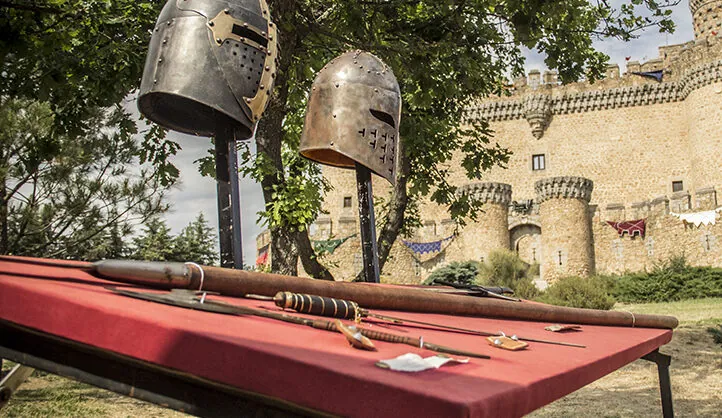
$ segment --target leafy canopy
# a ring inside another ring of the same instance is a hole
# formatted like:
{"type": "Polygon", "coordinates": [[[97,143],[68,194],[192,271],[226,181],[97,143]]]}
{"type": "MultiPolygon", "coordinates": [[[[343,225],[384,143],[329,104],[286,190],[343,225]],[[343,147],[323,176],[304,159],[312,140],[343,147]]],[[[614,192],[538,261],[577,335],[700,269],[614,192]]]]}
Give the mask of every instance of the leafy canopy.
{"type": "Polygon", "coordinates": [[[164,189],[152,172],[138,164],[139,147],[130,130],[116,129],[118,121],[124,117],[122,108],[97,111],[84,122],[91,128],[85,134],[72,136],[54,131],[54,114],[47,103],[16,99],[0,101],[0,207],[1,253],[67,258],[96,259],[120,255],[120,241],[131,232],[134,225],[166,210],[167,206],[163,203],[164,189]]]}
{"type": "MultiPolygon", "coordinates": [[[[151,31],[164,2],[127,0],[45,0],[35,1],[11,0],[0,3],[0,32],[4,33],[0,40],[0,98],[24,98],[47,103],[54,115],[52,130],[58,134],[73,136],[85,135],[94,128],[93,118],[99,109],[111,108],[120,103],[139,86],[151,31]]],[[[164,130],[155,125],[144,132],[142,147],[136,151],[142,162],[151,162],[162,184],[171,185],[177,177],[178,171],[166,158],[177,151],[178,145],[166,139],[164,130]]],[[[135,130],[136,122],[130,113],[117,115],[116,127],[122,130],[135,130]]]]}

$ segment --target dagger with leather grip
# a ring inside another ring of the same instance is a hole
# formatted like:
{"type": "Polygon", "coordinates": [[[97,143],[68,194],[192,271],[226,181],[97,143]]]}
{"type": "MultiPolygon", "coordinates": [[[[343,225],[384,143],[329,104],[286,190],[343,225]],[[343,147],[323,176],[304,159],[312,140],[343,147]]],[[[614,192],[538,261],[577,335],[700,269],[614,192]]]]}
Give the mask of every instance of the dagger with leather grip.
{"type": "MultiPolygon", "coordinates": [[[[503,333],[494,333],[483,331],[463,328],[446,325],[371,313],[369,310],[361,308],[356,302],[346,300],[288,292],[278,292],[272,299],[276,305],[284,309],[290,309],[302,313],[337,318],[358,320],[364,317],[370,317],[390,321],[396,324],[411,323],[430,326],[442,329],[485,336],[499,336],[503,333]]],[[[516,336],[517,340],[582,348],[587,347],[579,344],[516,336]]]]}
{"type": "MultiPolygon", "coordinates": [[[[139,299],[185,308],[223,314],[240,316],[249,315],[272,319],[295,324],[308,326],[317,329],[335,332],[341,331],[335,322],[318,319],[310,319],[283,313],[258,309],[211,300],[206,297],[208,292],[195,291],[184,289],[174,289],[165,294],[137,292],[109,287],[108,289],[118,294],[139,299]]],[[[397,335],[380,331],[362,328],[358,327],[352,330],[370,339],[392,343],[404,344],[443,353],[485,359],[491,359],[488,355],[457,349],[428,342],[421,337],[417,338],[397,335]]]]}

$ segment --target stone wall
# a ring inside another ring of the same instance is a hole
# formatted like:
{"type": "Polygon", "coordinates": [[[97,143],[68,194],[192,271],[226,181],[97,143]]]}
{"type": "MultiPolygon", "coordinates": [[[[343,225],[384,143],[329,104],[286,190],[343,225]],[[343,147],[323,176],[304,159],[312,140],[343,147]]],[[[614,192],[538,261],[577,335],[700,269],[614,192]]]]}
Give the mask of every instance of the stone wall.
{"type": "Polygon", "coordinates": [[[597,212],[592,219],[596,265],[598,273],[613,274],[648,270],[674,256],[684,256],[691,265],[708,266],[722,266],[722,248],[719,243],[722,238],[722,224],[693,226],[684,224],[680,219],[669,214],[665,199],[659,199],[655,205],[650,206],[646,217],[646,232],[644,237],[631,237],[626,234],[621,236],[605,222],[609,218],[602,212],[597,212]]]}
{"type": "Polygon", "coordinates": [[[474,254],[471,258],[478,261],[486,259],[491,251],[500,248],[509,248],[509,240],[508,215],[512,192],[511,186],[507,184],[490,182],[486,183],[472,183],[459,189],[471,194],[484,203],[477,221],[469,223],[457,236],[454,243],[454,247],[449,249],[450,260],[457,261],[465,261],[464,256],[468,254],[474,254]]]}
{"type": "Polygon", "coordinates": [[[594,273],[594,260],[591,225],[589,210],[589,202],[592,193],[593,185],[590,180],[579,177],[555,177],[541,180],[535,183],[535,187],[540,208],[542,257],[540,265],[542,278],[548,282],[552,282],[561,277],[572,276],[580,276],[585,277],[594,273]]]}

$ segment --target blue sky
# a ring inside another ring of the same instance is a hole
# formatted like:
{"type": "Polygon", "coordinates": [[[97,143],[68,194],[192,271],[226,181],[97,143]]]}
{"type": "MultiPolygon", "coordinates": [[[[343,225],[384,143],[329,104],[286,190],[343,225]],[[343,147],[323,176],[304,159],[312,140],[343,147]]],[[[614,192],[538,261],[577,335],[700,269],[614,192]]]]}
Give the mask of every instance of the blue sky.
{"type": "MultiPolygon", "coordinates": [[[[173,208],[165,217],[173,232],[177,233],[202,211],[212,226],[217,226],[216,187],[213,179],[201,177],[193,161],[205,155],[212,144],[208,138],[190,136],[172,132],[168,135],[182,146],[173,161],[180,170],[180,185],[172,190],[168,196],[173,208]]],[[[626,43],[614,40],[600,41],[595,42],[595,47],[610,56],[610,62],[619,64],[622,73],[626,68],[625,56],[641,62],[658,57],[658,46],[677,44],[693,40],[692,18],[686,1],[682,0],[675,8],[672,16],[677,24],[677,30],[673,35],[661,34],[654,30],[649,30],[640,34],[639,38],[626,43]]],[[[242,229],[243,233],[244,263],[251,265],[255,263],[255,238],[262,229],[257,223],[257,214],[263,207],[263,199],[259,185],[247,179],[241,179],[242,229]]],[[[544,70],[543,56],[530,51],[527,55],[526,68],[544,70]]]]}

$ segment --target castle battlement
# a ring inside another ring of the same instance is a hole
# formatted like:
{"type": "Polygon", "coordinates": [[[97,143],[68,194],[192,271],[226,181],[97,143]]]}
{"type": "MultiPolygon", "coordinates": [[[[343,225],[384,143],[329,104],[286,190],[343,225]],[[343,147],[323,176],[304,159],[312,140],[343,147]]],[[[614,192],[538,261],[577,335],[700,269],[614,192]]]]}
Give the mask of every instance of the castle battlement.
{"type": "Polygon", "coordinates": [[[722,32],[710,40],[704,39],[677,45],[660,47],[660,57],[641,64],[631,60],[627,65],[627,72],[619,77],[619,67],[615,64],[608,67],[607,78],[596,83],[580,82],[562,85],[557,82],[556,73],[548,71],[542,75],[538,70],[531,70],[527,76],[517,81],[509,96],[490,98],[466,110],[466,117],[470,120],[485,119],[493,122],[526,118],[536,138],[540,138],[553,115],[557,115],[683,101],[693,91],[707,85],[722,81],[722,32]],[[663,81],[659,81],[633,74],[633,72],[648,72],[663,70],[663,81]]]}

